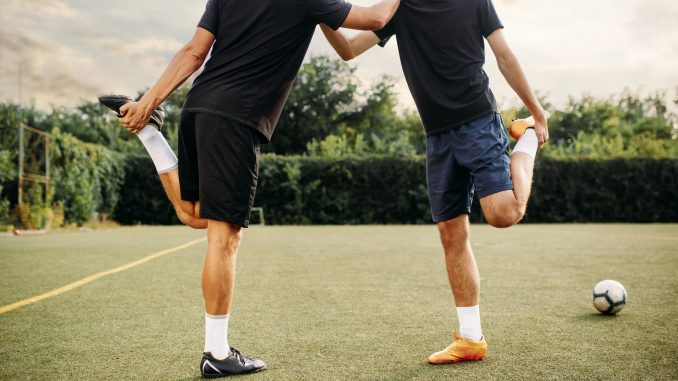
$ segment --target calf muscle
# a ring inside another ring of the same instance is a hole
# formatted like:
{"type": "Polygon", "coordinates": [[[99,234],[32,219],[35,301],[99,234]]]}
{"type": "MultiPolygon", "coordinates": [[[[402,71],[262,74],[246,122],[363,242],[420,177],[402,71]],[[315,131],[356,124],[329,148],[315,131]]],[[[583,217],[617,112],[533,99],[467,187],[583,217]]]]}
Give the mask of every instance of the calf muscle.
{"type": "Polygon", "coordinates": [[[183,224],[195,229],[206,229],[208,224],[207,220],[200,218],[199,211],[199,202],[185,201],[181,199],[181,193],[178,172],[178,168],[169,172],[165,173],[159,175],[164,190],[168,198],[172,204],[179,219],[183,224]]]}

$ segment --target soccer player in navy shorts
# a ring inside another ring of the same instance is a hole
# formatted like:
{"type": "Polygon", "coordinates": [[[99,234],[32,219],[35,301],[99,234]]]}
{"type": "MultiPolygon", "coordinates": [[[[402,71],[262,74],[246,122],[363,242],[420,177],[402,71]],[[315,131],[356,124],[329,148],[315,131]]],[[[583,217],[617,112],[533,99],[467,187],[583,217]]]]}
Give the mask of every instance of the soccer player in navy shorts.
{"type": "Polygon", "coordinates": [[[446,267],[457,310],[460,332],[455,334],[454,342],[443,350],[432,354],[427,360],[433,365],[485,359],[487,344],[481,330],[479,306],[479,273],[469,240],[469,214],[474,193],[478,194],[484,215],[492,226],[506,228],[518,223],[524,216],[531,188],[534,162],[538,147],[548,141],[548,128],[545,112],[531,89],[518,61],[504,38],[503,26],[490,0],[404,0],[392,20],[381,30],[374,32],[361,32],[350,38],[326,26],[321,26],[328,40],[343,59],[350,60],[377,44],[384,46],[392,35],[396,36],[403,71],[425,127],[427,138],[427,182],[433,220],[437,224],[445,254],[446,267]],[[496,57],[500,71],[534,117],[531,127],[523,131],[513,152],[509,155],[509,141],[498,112],[495,99],[489,87],[489,79],[483,68],[485,61],[484,39],[486,39],[496,57]]]}
{"type": "Polygon", "coordinates": [[[208,246],[203,272],[202,287],[205,304],[205,347],[200,369],[203,377],[218,377],[256,372],[267,368],[263,361],[246,357],[228,344],[227,331],[234,286],[236,256],[241,240],[241,229],[247,227],[257,184],[260,145],[269,142],[317,25],[322,23],[333,29],[343,27],[365,30],[377,30],[383,28],[396,11],[400,0],[384,0],[370,7],[353,6],[342,0],[208,0],[205,13],[199,23],[193,39],[180,50],[156,84],[137,102],[121,97],[104,97],[102,102],[120,113],[122,124],[130,131],[137,134],[153,160],[166,193],[182,222],[194,228],[207,228],[208,246]],[[164,113],[159,105],[177,88],[204,64],[205,68],[194,82],[183,107],[179,135],[179,155],[178,160],[159,131],[164,113]]]}

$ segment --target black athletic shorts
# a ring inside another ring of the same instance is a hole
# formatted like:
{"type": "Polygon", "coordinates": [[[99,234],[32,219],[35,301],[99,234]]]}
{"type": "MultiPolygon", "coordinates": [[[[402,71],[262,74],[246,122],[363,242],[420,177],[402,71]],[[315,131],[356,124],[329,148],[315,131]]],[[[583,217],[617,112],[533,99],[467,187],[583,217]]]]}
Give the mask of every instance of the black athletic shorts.
{"type": "Polygon", "coordinates": [[[259,133],[251,128],[232,120],[208,113],[182,113],[179,134],[179,174],[182,199],[188,201],[200,201],[200,217],[207,219],[226,222],[244,227],[248,226],[257,184],[260,149],[259,133]]]}

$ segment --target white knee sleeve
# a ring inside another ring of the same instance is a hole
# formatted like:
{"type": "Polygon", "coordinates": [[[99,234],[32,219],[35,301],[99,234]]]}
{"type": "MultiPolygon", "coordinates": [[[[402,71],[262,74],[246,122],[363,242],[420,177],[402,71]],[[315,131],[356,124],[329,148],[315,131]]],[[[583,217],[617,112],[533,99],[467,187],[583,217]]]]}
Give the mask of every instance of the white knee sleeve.
{"type": "Polygon", "coordinates": [[[136,134],[137,135],[149,154],[159,174],[167,173],[178,167],[178,159],[162,134],[157,128],[151,125],[148,125],[136,134]]]}

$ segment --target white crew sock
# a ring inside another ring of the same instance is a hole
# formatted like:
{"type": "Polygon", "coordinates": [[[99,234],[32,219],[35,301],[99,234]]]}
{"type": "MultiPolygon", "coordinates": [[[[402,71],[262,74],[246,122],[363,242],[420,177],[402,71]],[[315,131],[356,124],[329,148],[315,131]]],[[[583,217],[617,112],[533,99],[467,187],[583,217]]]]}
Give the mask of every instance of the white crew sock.
{"type": "Polygon", "coordinates": [[[457,307],[457,313],[460,326],[460,335],[464,338],[479,342],[483,337],[481,327],[479,305],[469,307],[457,307]]]}
{"type": "Polygon", "coordinates": [[[535,159],[538,147],[538,139],[535,132],[534,128],[528,128],[523,135],[518,141],[514,148],[513,153],[519,152],[523,152],[535,159]]]}
{"type": "Polygon", "coordinates": [[[178,164],[178,159],[160,131],[154,125],[148,125],[136,134],[139,138],[149,154],[159,174],[167,173],[176,168],[178,164]]]}
{"type": "Polygon", "coordinates": [[[216,316],[205,313],[205,347],[204,352],[210,352],[215,359],[223,359],[227,357],[230,352],[230,347],[228,343],[227,334],[228,329],[229,315],[216,316]]]}

